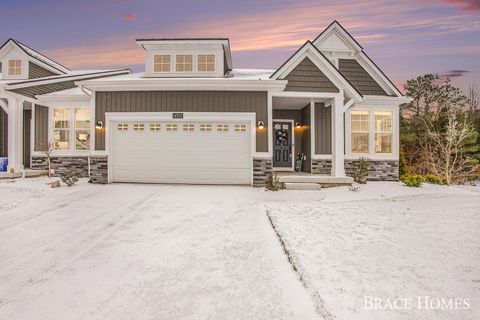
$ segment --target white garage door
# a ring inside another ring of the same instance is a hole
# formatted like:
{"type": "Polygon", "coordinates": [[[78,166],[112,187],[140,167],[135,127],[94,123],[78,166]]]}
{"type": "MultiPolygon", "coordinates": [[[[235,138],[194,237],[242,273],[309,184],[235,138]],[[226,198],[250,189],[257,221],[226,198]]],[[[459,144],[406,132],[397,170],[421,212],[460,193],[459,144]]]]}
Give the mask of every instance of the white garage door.
{"type": "Polygon", "coordinates": [[[251,184],[252,174],[251,133],[250,125],[246,122],[227,122],[161,121],[136,121],[132,122],[114,122],[111,142],[112,168],[113,182],[173,183],[204,184],[251,184]]]}

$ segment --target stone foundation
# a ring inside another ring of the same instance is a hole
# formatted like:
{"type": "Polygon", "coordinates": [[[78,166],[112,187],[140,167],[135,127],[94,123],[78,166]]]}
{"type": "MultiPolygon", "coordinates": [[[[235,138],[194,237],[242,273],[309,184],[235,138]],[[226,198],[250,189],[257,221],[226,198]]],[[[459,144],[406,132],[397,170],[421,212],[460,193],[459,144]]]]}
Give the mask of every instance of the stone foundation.
{"type": "MultiPolygon", "coordinates": [[[[106,156],[100,157],[90,157],[90,175],[89,174],[89,157],[81,156],[75,157],[67,156],[65,157],[51,157],[51,169],[53,169],[53,176],[60,176],[63,174],[72,174],[83,178],[87,178],[90,176],[90,181],[93,183],[108,183],[108,161],[106,156]]],[[[31,165],[32,169],[37,169],[48,170],[48,163],[46,157],[32,157],[32,163],[31,165]]]]}
{"type": "MultiPolygon", "coordinates": [[[[399,161],[393,160],[369,160],[369,166],[367,180],[372,181],[399,181],[399,161]]],[[[330,175],[331,171],[332,164],[330,159],[312,159],[312,173],[317,174],[330,175]]],[[[355,170],[358,166],[359,160],[345,160],[344,164],[345,168],[345,172],[347,176],[351,176],[353,177],[355,170]]]]}
{"type": "Polygon", "coordinates": [[[253,186],[256,187],[260,187],[265,186],[268,180],[272,175],[273,169],[272,159],[266,158],[259,158],[255,159],[254,157],[253,162],[253,186]]]}

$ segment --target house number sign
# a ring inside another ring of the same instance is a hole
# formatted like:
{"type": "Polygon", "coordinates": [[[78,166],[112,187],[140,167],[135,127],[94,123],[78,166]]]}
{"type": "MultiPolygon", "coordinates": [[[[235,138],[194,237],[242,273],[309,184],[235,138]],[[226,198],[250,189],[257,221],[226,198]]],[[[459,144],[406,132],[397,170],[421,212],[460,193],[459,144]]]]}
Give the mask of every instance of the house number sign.
{"type": "Polygon", "coordinates": [[[175,119],[183,119],[183,113],[172,113],[172,118],[175,119]]]}

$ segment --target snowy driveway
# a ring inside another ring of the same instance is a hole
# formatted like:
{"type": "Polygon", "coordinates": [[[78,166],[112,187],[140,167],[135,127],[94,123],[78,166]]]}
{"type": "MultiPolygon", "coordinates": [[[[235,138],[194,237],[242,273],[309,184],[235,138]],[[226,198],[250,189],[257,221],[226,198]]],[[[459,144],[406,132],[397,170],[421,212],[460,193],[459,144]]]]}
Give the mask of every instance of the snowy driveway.
{"type": "Polygon", "coordinates": [[[215,187],[136,185],[89,186],[84,182],[72,188],[48,189],[43,178],[34,181],[7,183],[1,180],[0,230],[0,319],[228,319],[311,319],[316,317],[311,298],[295,276],[262,210],[261,192],[250,187],[215,187]]]}

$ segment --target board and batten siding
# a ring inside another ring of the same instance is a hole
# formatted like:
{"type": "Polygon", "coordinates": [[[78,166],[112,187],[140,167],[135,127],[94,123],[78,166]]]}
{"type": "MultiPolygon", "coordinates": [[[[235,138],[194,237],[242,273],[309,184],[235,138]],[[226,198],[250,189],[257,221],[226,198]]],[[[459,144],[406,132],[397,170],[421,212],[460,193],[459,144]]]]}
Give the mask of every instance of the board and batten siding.
{"type": "Polygon", "coordinates": [[[319,70],[311,60],[306,56],[284,79],[288,81],[285,91],[315,92],[321,92],[338,93],[339,89],[332,83],[324,73],[319,70]]]}
{"type": "Polygon", "coordinates": [[[0,107],[0,136],[1,134],[0,143],[0,157],[7,157],[8,155],[8,114],[4,111],[2,107],[0,107]]]}
{"type": "Polygon", "coordinates": [[[311,107],[309,103],[307,106],[302,109],[302,123],[304,123],[303,128],[302,150],[306,156],[306,160],[304,162],[303,167],[303,171],[307,172],[311,172],[311,156],[312,152],[311,147],[311,107]]]}
{"type": "Polygon", "coordinates": [[[323,103],[315,103],[315,154],[331,154],[332,150],[332,137],[331,114],[332,106],[325,107],[323,103]]]}
{"type": "MultiPolygon", "coordinates": [[[[103,92],[95,92],[95,122],[102,121],[105,123],[105,113],[108,112],[252,112],[256,113],[256,122],[261,120],[266,124],[268,123],[267,111],[267,92],[247,91],[124,91],[103,92]]],[[[268,152],[268,132],[269,128],[266,126],[263,130],[256,129],[256,152],[268,152]]],[[[105,130],[96,130],[95,135],[95,150],[105,150],[105,130]]]]}
{"type": "Polygon", "coordinates": [[[48,121],[49,111],[48,107],[43,106],[39,105],[35,105],[34,130],[35,130],[34,139],[34,151],[44,151],[48,144],[48,121]]]}
{"type": "Polygon", "coordinates": [[[39,78],[52,76],[57,75],[57,74],[35,64],[36,63],[29,62],[29,74],[28,78],[30,79],[34,79],[39,78]]]}

